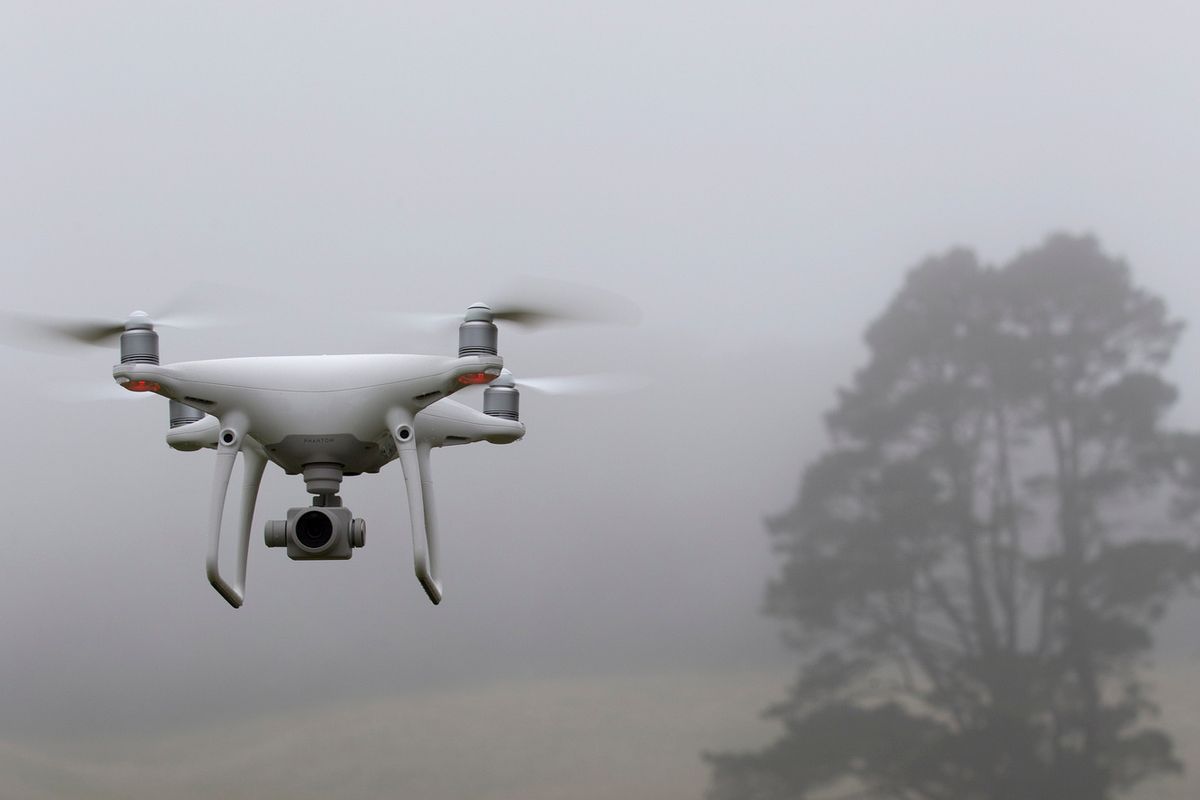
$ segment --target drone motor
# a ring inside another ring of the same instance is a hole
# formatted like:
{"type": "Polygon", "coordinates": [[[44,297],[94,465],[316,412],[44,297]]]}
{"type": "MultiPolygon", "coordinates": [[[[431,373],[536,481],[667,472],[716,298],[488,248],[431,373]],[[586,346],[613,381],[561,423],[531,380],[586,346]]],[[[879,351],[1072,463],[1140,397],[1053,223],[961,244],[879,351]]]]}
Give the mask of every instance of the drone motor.
{"type": "Polygon", "coordinates": [[[506,369],[502,369],[500,375],[490,383],[484,393],[483,412],[490,416],[519,422],[519,392],[512,374],[506,369]]]}
{"type": "Polygon", "coordinates": [[[173,399],[169,400],[169,423],[172,430],[201,420],[206,416],[205,412],[173,399]]]}
{"type": "Polygon", "coordinates": [[[488,304],[476,303],[468,308],[459,329],[459,357],[478,355],[489,355],[494,356],[498,354],[498,329],[494,322],[494,314],[488,304]]]}
{"type": "Polygon", "coordinates": [[[124,325],[124,330],[120,335],[120,364],[160,364],[158,334],[154,329],[153,323],[145,312],[134,311],[124,325]]]}

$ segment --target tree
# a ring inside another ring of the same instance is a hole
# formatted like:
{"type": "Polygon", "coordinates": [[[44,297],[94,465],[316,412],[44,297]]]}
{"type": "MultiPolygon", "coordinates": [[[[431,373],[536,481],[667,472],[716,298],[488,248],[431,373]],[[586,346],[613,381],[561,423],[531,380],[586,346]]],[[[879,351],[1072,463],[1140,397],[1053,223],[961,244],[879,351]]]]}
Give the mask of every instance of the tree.
{"type": "Polygon", "coordinates": [[[866,331],[869,359],[827,417],[833,446],[806,470],[795,505],[767,522],[783,568],[766,589],[766,611],[786,622],[786,634],[803,661],[788,698],[767,712],[784,726],[782,737],[761,752],[706,755],[713,772],[710,800],[791,800],[829,796],[918,800],[1105,800],[1149,777],[1181,769],[1167,733],[1155,728],[1143,662],[1152,645],[1151,628],[1173,597],[1195,577],[1200,560],[1183,535],[1148,532],[1141,522],[1165,519],[1174,473],[1199,474],[1200,440],[1164,430],[1163,419],[1177,394],[1161,373],[1182,330],[1160,299],[1134,286],[1127,265],[1103,253],[1093,238],[1056,235],[1000,268],[983,266],[969,250],[954,250],[916,266],[883,315],[866,331]]]}

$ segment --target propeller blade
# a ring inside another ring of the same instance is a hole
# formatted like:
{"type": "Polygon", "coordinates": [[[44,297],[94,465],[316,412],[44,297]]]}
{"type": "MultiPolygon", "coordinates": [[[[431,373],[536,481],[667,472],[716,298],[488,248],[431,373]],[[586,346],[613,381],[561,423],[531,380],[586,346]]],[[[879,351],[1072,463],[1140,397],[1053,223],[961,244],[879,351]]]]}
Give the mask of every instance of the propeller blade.
{"type": "Polygon", "coordinates": [[[5,344],[36,348],[42,344],[74,344],[103,345],[115,340],[124,329],[124,320],[119,322],[103,319],[78,319],[36,315],[16,312],[0,311],[0,330],[5,344]]]}
{"type": "Polygon", "coordinates": [[[387,321],[400,321],[426,332],[439,332],[456,326],[463,321],[463,313],[441,312],[427,312],[401,311],[386,313],[387,321]]]}
{"type": "Polygon", "coordinates": [[[578,322],[607,322],[602,316],[589,314],[585,310],[510,304],[512,305],[498,305],[492,308],[493,318],[497,321],[507,322],[530,329],[537,329],[551,325],[578,322]]]}
{"type": "Polygon", "coordinates": [[[636,324],[641,318],[641,311],[630,299],[604,289],[556,280],[524,278],[519,280],[492,305],[494,319],[533,329],[549,325],[579,322],[595,323],[636,324]]]}
{"type": "Polygon", "coordinates": [[[584,375],[535,377],[529,378],[515,377],[517,387],[547,394],[561,395],[616,394],[637,391],[649,385],[649,380],[636,376],[614,373],[584,375]]]}
{"type": "MultiPolygon", "coordinates": [[[[116,343],[124,329],[128,314],[109,318],[76,318],[45,314],[0,311],[0,343],[37,351],[60,345],[79,345],[109,346],[116,343]]],[[[216,327],[232,323],[235,317],[227,312],[231,304],[242,309],[245,305],[243,294],[234,289],[207,283],[194,283],[161,305],[159,314],[150,315],[155,326],[185,329],[216,327]],[[223,314],[212,312],[214,308],[227,309],[223,314]]]]}
{"type": "Polygon", "coordinates": [[[216,314],[208,314],[191,313],[187,314],[172,314],[168,316],[151,317],[155,328],[163,327],[182,330],[196,330],[221,327],[236,322],[232,316],[223,317],[216,314]]]}
{"type": "Polygon", "coordinates": [[[180,329],[196,329],[218,327],[231,324],[244,317],[260,314],[263,300],[257,293],[250,297],[246,291],[235,287],[200,280],[191,284],[154,309],[150,314],[155,325],[180,329]]]}
{"type": "MultiPolygon", "coordinates": [[[[641,311],[632,301],[615,293],[602,289],[546,279],[522,279],[511,283],[496,302],[487,304],[491,310],[494,321],[534,330],[548,326],[575,323],[601,323],[634,324],[641,320],[641,311]]],[[[390,321],[400,321],[426,331],[444,330],[460,324],[465,317],[462,310],[455,312],[420,312],[410,311],[388,312],[385,317],[390,321]]]]}

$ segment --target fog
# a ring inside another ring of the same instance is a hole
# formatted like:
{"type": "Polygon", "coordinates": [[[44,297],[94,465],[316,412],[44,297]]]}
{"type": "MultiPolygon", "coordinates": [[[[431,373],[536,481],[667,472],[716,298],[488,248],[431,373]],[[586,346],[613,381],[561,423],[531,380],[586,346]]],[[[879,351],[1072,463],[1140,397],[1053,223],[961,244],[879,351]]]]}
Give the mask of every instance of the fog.
{"type": "MultiPolygon", "coordinates": [[[[456,334],[381,322],[381,311],[455,311],[538,276],[617,293],[640,308],[639,324],[501,332],[501,353],[517,376],[618,372],[645,379],[644,389],[583,398],[522,394],[523,442],[434,451],[445,602],[431,607],[412,574],[408,516],[399,467],[345,480],[342,497],[369,525],[368,545],[347,562],[294,562],[262,545],[261,524],[309,501],[301,481],[269,465],[257,509],[244,608],[232,610],[204,579],[204,526],[214,454],[170,451],[164,400],[91,394],[109,383],[115,351],[1,349],[8,512],[0,591],[0,795],[28,797],[475,797],[498,798],[702,797],[710,779],[700,751],[754,749],[778,732],[759,712],[784,694],[798,663],[762,610],[764,584],[779,568],[762,521],[793,503],[803,470],[827,444],[822,416],[867,356],[861,337],[920,259],[959,244],[1002,262],[1056,230],[1094,234],[1182,319],[1196,320],[1200,167],[1194,34],[1200,15],[1188,4],[1122,7],[1061,3],[1020,12],[1002,4],[869,3],[455,4],[52,4],[9,2],[0,7],[0,250],[6,311],[120,317],[208,281],[259,314],[242,326],[161,334],[163,361],[254,355],[371,352],[453,353],[456,334]]],[[[1200,734],[1180,709],[1197,656],[1186,604],[1160,631],[1161,701],[1181,758],[1200,753],[1200,734]]],[[[1166,373],[1182,391],[1172,424],[1200,424],[1196,336],[1186,332],[1166,373]]],[[[1190,794],[1187,774],[1153,795],[1190,794]]]]}

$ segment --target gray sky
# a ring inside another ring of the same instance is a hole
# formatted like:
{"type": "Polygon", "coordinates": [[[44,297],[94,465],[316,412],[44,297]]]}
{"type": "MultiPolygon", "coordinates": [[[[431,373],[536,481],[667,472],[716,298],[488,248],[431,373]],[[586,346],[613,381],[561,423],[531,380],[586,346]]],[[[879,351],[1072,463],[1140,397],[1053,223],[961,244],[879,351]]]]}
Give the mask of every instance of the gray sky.
{"type": "MultiPolygon", "coordinates": [[[[64,357],[1,349],[10,504],[0,586],[0,762],[25,765],[24,797],[70,785],[76,796],[182,796],[205,763],[180,743],[232,725],[242,738],[196,750],[230,767],[236,741],[275,736],[294,718],[356,720],[380,707],[418,720],[447,706],[412,785],[424,796],[531,797],[534,765],[546,796],[567,797],[544,771],[581,774],[577,797],[607,796],[623,768],[650,797],[694,797],[705,781],[698,749],[755,745],[757,710],[782,692],[791,663],[757,610],[772,561],[760,519],[791,501],[802,465],[822,446],[820,415],[863,357],[858,337],[917,259],[959,243],[1001,261],[1055,229],[1094,232],[1183,318],[1199,319],[1200,136],[1193,4],[1165,4],[713,3],[308,4],[9,3],[0,4],[0,246],[7,309],[119,315],[157,303],[199,278],[238,287],[283,321],[235,331],[162,335],[164,358],[363,351],[452,352],[455,336],[361,326],[360,309],[457,310],[527,274],[602,286],[633,299],[645,315],[640,327],[502,335],[502,352],[518,376],[623,370],[651,377],[652,387],[631,395],[587,399],[523,396],[524,443],[451,449],[433,455],[444,539],[445,605],[430,608],[411,573],[407,519],[398,467],[345,483],[346,504],[370,522],[369,544],[348,563],[294,563],[261,545],[260,523],[306,501],[301,482],[270,468],[260,500],[245,607],[234,613],[204,581],[202,531],[213,456],[175,453],[162,445],[167,410],[152,399],[94,405],[47,392],[56,379],[105,381],[114,355],[101,349],[64,357]],[[641,725],[678,744],[656,760],[634,759],[611,743],[641,725]],[[483,720],[461,710],[473,698],[510,720],[515,743],[497,756],[483,720]],[[145,779],[133,754],[154,736],[180,770],[145,779]],[[573,698],[596,728],[571,727],[573,698]],[[512,695],[533,698],[522,713],[503,704],[512,695]],[[79,764],[125,765],[90,773],[79,764]]],[[[1186,337],[1173,370],[1184,391],[1180,422],[1200,423],[1196,336],[1186,337]]],[[[395,747],[338,755],[368,773],[390,758],[404,766],[410,730],[389,717],[395,747]]],[[[259,760],[247,773],[257,796],[297,791],[259,760]]]]}

